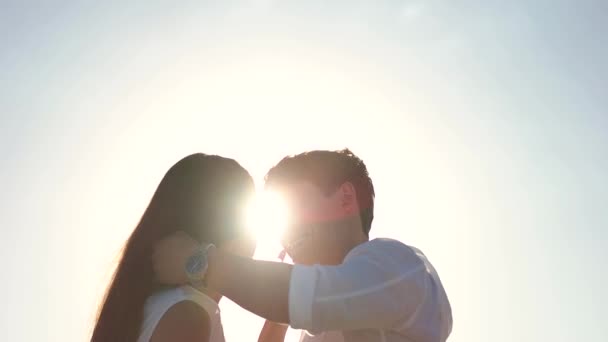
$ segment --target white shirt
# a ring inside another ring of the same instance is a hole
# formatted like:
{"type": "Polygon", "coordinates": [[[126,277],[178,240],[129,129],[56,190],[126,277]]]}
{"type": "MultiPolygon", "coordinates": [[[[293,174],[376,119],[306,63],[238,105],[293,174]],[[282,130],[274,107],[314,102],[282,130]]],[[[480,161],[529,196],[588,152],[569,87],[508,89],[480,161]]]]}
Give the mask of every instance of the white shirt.
{"type": "Polygon", "coordinates": [[[335,266],[313,265],[315,266],[295,265],[292,271],[289,294],[289,306],[290,324],[293,328],[308,330],[302,336],[301,341],[310,342],[314,341],[333,342],[345,341],[360,342],[385,341],[390,342],[444,342],[451,332],[452,324],[451,308],[446,293],[434,268],[420,250],[391,239],[376,239],[360,245],[350,251],[342,264],[335,266]]]}
{"type": "Polygon", "coordinates": [[[144,309],[144,316],[141,331],[137,342],[148,342],[152,336],[156,327],[166,312],[173,306],[183,301],[191,301],[197,304],[205,310],[209,316],[211,329],[209,342],[225,342],[219,307],[217,303],[209,297],[201,292],[189,286],[183,286],[174,288],[157,293],[149,297],[146,301],[144,309]]]}

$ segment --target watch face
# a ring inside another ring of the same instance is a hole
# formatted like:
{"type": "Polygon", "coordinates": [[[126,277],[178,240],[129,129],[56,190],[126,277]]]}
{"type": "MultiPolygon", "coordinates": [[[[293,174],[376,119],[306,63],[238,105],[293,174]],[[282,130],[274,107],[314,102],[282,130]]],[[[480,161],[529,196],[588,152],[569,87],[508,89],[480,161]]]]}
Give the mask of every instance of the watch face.
{"type": "Polygon", "coordinates": [[[202,274],[205,262],[205,257],[204,253],[199,252],[189,258],[186,265],[186,272],[191,276],[200,277],[202,274]]]}

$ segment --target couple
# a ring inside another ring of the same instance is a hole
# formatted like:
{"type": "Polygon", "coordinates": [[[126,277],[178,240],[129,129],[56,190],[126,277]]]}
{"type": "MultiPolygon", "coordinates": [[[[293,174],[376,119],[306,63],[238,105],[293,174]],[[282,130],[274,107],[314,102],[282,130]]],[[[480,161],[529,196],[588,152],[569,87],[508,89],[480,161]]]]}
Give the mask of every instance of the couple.
{"type": "Polygon", "coordinates": [[[445,341],[450,333],[452,324],[450,304],[436,271],[419,250],[392,239],[368,239],[373,218],[374,188],[363,161],[347,149],[338,151],[312,151],[284,158],[266,174],[265,188],[282,194],[290,211],[290,221],[281,242],[295,265],[251,259],[256,245],[244,227],[242,212],[246,202],[255,192],[254,183],[248,172],[234,160],[212,155],[194,154],[183,158],[166,173],[139,223],[129,239],[100,311],[92,338],[92,342],[211,342],[224,341],[218,302],[224,295],[244,308],[268,320],[259,335],[259,342],[283,341],[288,326],[303,330],[301,341],[397,341],[426,342],[445,341]]]}

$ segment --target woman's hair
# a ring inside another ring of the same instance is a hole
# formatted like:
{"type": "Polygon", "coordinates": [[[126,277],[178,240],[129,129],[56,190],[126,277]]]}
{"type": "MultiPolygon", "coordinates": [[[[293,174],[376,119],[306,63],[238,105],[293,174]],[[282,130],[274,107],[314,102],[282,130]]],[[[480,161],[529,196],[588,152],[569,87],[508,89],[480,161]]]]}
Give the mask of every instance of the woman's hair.
{"type": "Polygon", "coordinates": [[[247,171],[234,160],[213,155],[207,155],[199,153],[185,157],[170,168],[160,183],[140,221],[126,243],[121,259],[107,292],[93,332],[91,342],[135,342],[140,332],[145,301],[151,294],[161,287],[155,280],[151,261],[154,245],[158,240],[179,230],[185,231],[197,240],[216,244],[246,236],[243,216],[245,205],[255,190],[253,180],[247,171]]]}

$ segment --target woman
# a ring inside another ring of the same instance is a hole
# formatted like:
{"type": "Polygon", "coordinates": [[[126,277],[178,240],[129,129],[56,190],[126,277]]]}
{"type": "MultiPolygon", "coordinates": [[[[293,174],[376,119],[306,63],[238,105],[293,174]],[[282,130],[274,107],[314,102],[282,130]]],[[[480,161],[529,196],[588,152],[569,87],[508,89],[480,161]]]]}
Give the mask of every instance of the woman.
{"type": "Polygon", "coordinates": [[[159,285],[155,280],[150,259],[154,244],[162,238],[178,230],[183,230],[197,240],[213,243],[218,248],[249,257],[253,256],[255,241],[247,234],[243,214],[247,202],[255,192],[253,180],[246,170],[233,160],[217,156],[198,153],[185,157],[173,166],[164,176],[137,226],[127,241],[123,254],[100,311],[92,337],[92,342],[167,342],[172,341],[195,342],[208,342],[225,341],[217,302],[222,298],[219,294],[186,286],[169,288],[159,285]]]}

